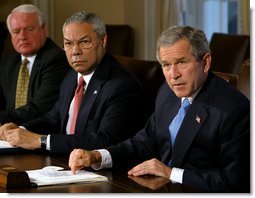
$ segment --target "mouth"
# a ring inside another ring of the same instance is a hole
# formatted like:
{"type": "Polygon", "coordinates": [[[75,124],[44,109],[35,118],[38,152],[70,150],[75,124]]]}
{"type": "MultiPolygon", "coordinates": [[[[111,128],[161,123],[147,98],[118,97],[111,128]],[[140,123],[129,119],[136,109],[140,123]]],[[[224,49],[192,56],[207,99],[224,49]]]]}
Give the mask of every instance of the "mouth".
{"type": "Polygon", "coordinates": [[[20,47],[26,47],[31,45],[28,43],[23,43],[18,46],[20,47]]]}
{"type": "Polygon", "coordinates": [[[73,61],[72,64],[75,65],[80,65],[86,63],[88,61],[73,61]]]}
{"type": "Polygon", "coordinates": [[[175,83],[174,82],[173,87],[180,88],[178,87],[182,87],[186,84],[184,83],[175,83]]]}

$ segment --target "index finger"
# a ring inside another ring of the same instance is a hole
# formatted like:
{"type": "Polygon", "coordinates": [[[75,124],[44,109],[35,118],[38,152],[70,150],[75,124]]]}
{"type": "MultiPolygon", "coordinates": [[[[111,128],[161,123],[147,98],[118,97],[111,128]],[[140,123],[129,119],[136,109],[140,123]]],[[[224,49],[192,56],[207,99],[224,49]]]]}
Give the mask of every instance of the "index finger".
{"type": "Polygon", "coordinates": [[[69,167],[71,168],[72,174],[75,174],[76,171],[82,168],[82,166],[81,162],[80,162],[82,158],[82,154],[81,149],[74,149],[71,153],[69,159],[69,167]]]}

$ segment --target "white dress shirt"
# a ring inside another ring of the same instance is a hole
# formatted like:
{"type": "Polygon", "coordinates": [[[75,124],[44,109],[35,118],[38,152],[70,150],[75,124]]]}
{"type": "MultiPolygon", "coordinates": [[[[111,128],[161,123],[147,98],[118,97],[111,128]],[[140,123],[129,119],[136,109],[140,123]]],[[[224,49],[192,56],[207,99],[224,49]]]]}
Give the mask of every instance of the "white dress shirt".
{"type": "MultiPolygon", "coordinates": [[[[66,127],[66,134],[70,134],[70,127],[73,113],[74,99],[73,97],[71,104],[70,105],[69,112],[69,116],[66,127]]],[[[93,72],[87,75],[83,75],[84,81],[86,82],[84,88],[84,92],[86,89],[86,88],[88,85],[94,73],[94,70],[93,72]]],[[[47,137],[46,150],[50,150],[50,135],[51,134],[47,135],[47,137]]],[[[77,78],[77,84],[79,80],[79,79],[82,75],[83,74],[78,73],[77,78]]]]}

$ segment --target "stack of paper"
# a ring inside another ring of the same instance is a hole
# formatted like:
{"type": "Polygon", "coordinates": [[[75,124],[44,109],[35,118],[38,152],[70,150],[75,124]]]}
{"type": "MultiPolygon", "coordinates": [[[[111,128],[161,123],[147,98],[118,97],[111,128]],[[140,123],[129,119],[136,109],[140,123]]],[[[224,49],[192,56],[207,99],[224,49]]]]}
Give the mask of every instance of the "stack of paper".
{"type": "Polygon", "coordinates": [[[55,167],[51,166],[53,167],[46,167],[42,169],[41,169],[26,171],[30,179],[30,182],[33,183],[38,186],[52,185],[59,184],[67,184],[76,183],[87,182],[91,182],[108,181],[107,177],[97,174],[96,173],[83,170],[78,171],[75,175],[72,175],[71,171],[69,170],[60,170],[55,167]]]}

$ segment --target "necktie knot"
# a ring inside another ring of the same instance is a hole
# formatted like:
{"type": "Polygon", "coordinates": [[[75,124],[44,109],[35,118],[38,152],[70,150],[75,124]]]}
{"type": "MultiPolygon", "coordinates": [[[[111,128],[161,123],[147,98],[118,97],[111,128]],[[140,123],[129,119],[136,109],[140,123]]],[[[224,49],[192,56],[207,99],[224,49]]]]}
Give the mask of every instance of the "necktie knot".
{"type": "Polygon", "coordinates": [[[77,89],[76,87],[75,95],[79,94],[78,95],[80,94],[78,93],[82,94],[81,93],[83,94],[84,90],[85,82],[82,76],[79,78],[77,89]]]}
{"type": "Polygon", "coordinates": [[[79,79],[78,86],[84,86],[85,84],[85,82],[83,77],[82,75],[79,79]]]}
{"type": "Polygon", "coordinates": [[[22,62],[23,67],[24,66],[28,66],[27,65],[29,62],[30,61],[26,58],[24,58],[22,62]]]}
{"type": "Polygon", "coordinates": [[[190,105],[190,103],[188,99],[186,98],[185,98],[182,103],[182,108],[183,108],[187,111],[190,105]]]}

